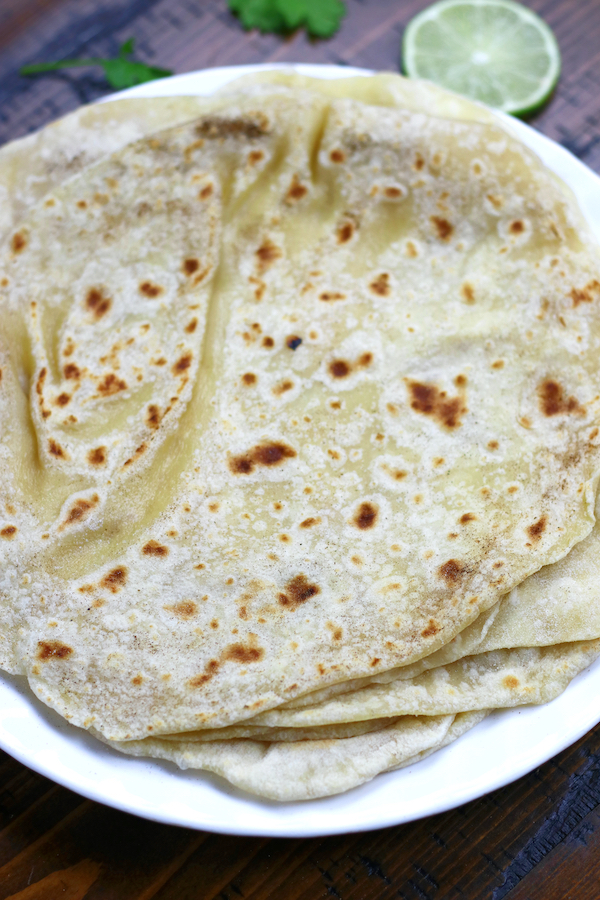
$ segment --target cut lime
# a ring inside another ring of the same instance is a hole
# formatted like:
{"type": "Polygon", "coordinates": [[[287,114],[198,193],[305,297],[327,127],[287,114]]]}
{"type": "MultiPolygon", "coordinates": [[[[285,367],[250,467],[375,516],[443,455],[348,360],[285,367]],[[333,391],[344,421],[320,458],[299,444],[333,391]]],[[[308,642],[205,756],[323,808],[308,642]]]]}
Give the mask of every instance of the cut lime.
{"type": "Polygon", "coordinates": [[[550,96],[559,78],[561,64],[558,44],[550,28],[531,10],[511,0],[440,0],[424,10],[411,20],[404,33],[402,47],[404,72],[411,77],[423,78],[500,110],[517,115],[531,114],[545,103],[550,96]]]}

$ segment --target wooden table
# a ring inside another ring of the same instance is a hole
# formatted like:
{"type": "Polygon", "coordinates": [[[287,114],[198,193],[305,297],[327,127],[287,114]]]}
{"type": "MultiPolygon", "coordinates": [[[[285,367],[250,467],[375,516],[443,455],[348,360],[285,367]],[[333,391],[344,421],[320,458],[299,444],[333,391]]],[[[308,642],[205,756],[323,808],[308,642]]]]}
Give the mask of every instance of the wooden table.
{"type": "MultiPolygon", "coordinates": [[[[0,900],[210,900],[285,900],[327,898],[342,900],[439,900],[455,898],[502,900],[599,900],[600,888],[600,726],[575,745],[518,782],[456,810],[415,823],[364,834],[306,840],[231,838],[153,824],[87,801],[37,775],[0,753],[0,900]]],[[[107,90],[97,70],[69,71],[33,80],[18,76],[19,65],[68,57],[113,55],[121,42],[134,35],[139,57],[179,72],[212,66],[272,61],[298,61],[346,64],[396,71],[403,25],[426,3],[421,0],[348,0],[348,15],[339,34],[329,42],[311,42],[300,34],[287,39],[244,32],[219,0],[0,0],[0,142],[34,130],[78,105],[96,99],[107,90]]],[[[600,173],[600,3],[596,0],[530,0],[529,5],[541,14],[556,32],[563,55],[563,76],[553,101],[533,124],[563,145],[600,173]]]]}

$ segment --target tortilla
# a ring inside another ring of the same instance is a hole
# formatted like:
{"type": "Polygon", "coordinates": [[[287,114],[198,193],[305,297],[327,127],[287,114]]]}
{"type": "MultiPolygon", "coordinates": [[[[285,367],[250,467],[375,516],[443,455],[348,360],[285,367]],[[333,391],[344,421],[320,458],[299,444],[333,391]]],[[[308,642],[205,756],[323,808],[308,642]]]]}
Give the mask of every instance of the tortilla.
{"type": "Polygon", "coordinates": [[[596,270],[590,242],[575,210],[532,154],[492,124],[455,122],[306,94],[233,101],[227,111],[131,145],[76,176],[46,198],[11,237],[6,263],[5,309],[10,310],[3,395],[5,485],[10,490],[5,585],[10,585],[3,630],[38,696],[75,722],[115,738],[226,726],[317,688],[412,662],[440,648],[526,576],[563,555],[590,531],[597,467],[596,305],[579,297],[593,294],[596,270]],[[33,384],[31,409],[19,381],[33,384]]]}

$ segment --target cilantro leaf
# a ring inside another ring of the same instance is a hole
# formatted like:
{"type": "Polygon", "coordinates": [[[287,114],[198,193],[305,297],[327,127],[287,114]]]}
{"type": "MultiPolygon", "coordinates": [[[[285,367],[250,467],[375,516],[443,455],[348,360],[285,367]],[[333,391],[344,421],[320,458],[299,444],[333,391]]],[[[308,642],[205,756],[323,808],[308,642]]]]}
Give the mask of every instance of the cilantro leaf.
{"type": "Polygon", "coordinates": [[[93,58],[87,59],[65,60],[53,63],[44,63],[24,67],[20,69],[20,75],[33,75],[65,68],[96,66],[103,67],[105,77],[110,86],[116,89],[122,89],[172,75],[171,71],[142,63],[130,59],[134,49],[134,39],[131,38],[119,47],[119,54],[116,58],[110,59],[93,58]]]}
{"type": "Polygon", "coordinates": [[[340,0],[228,0],[229,9],[238,16],[245,29],[257,28],[262,32],[287,33],[303,26],[312,37],[329,38],[337,31],[346,12],[345,4],[340,0]]]}

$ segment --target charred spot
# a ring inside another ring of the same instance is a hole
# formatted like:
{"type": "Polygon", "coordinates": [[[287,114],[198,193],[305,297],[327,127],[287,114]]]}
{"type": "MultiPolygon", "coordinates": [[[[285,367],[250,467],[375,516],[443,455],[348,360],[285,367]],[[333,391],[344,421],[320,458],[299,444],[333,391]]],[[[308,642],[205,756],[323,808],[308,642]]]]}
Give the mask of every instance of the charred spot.
{"type": "Polygon", "coordinates": [[[91,499],[81,498],[78,499],[68,513],[64,523],[65,526],[81,520],[86,516],[90,509],[92,509],[98,504],[99,500],[98,496],[96,493],[91,499]]]}
{"type": "Polygon", "coordinates": [[[221,139],[228,137],[243,137],[251,139],[260,137],[269,132],[268,121],[263,115],[258,115],[254,118],[243,118],[229,119],[218,116],[211,116],[204,119],[196,128],[196,134],[200,137],[216,138],[221,139]]]}
{"type": "Polygon", "coordinates": [[[48,445],[48,450],[50,454],[57,458],[66,459],[66,454],[63,448],[54,439],[50,439],[48,445]]]}
{"type": "Polygon", "coordinates": [[[143,680],[142,676],[138,675],[131,679],[132,684],[138,686],[142,684],[143,680]]]}
{"type": "Polygon", "coordinates": [[[37,660],[46,661],[53,658],[58,659],[65,659],[72,655],[74,649],[59,641],[39,641],[37,645],[38,650],[36,656],[37,660]]]}
{"type": "Polygon", "coordinates": [[[527,534],[533,541],[539,541],[546,527],[547,523],[547,516],[543,515],[535,522],[526,529],[527,534]]]}
{"type": "Polygon", "coordinates": [[[438,216],[431,216],[430,219],[436,231],[438,238],[443,241],[449,241],[454,229],[453,225],[446,219],[438,216]]]}
{"type": "Polygon", "coordinates": [[[171,612],[177,617],[185,620],[193,618],[197,612],[197,606],[192,600],[185,600],[173,605],[164,607],[167,611],[171,612]]]}
{"type": "Polygon", "coordinates": [[[255,465],[254,461],[247,455],[240,455],[242,456],[231,457],[228,461],[228,465],[231,472],[236,475],[241,475],[250,474],[254,471],[255,465]]]}
{"type": "Polygon", "coordinates": [[[455,583],[459,581],[465,569],[464,565],[461,562],[454,559],[450,559],[439,567],[438,572],[439,576],[451,583],[455,583]]]}
{"type": "Polygon", "coordinates": [[[272,392],[275,396],[280,396],[290,390],[294,388],[294,384],[290,379],[286,379],[281,382],[273,387],[272,392]]]}
{"type": "Polygon", "coordinates": [[[473,304],[475,301],[475,292],[473,286],[469,282],[465,282],[461,287],[461,293],[465,301],[469,304],[473,304]]]}
{"type": "Polygon", "coordinates": [[[26,235],[22,232],[18,232],[13,235],[11,242],[11,248],[14,253],[18,253],[22,252],[25,247],[27,243],[26,235]]]}
{"type": "Polygon", "coordinates": [[[0,536],[5,539],[13,539],[17,532],[16,526],[12,525],[7,525],[0,530],[0,536]]]}
{"type": "Polygon", "coordinates": [[[403,195],[403,191],[399,188],[394,186],[390,186],[385,188],[383,193],[387,199],[400,199],[403,195]]]}
{"type": "Polygon", "coordinates": [[[241,380],[244,385],[249,386],[255,385],[257,382],[257,377],[254,373],[249,372],[242,374],[241,380]]]}
{"type": "Polygon", "coordinates": [[[546,379],[538,388],[538,394],[540,403],[540,407],[544,415],[548,417],[564,414],[582,414],[586,411],[580,405],[576,398],[572,396],[567,398],[563,388],[559,383],[552,379],[546,379]]]}
{"type": "Polygon", "coordinates": [[[345,360],[334,360],[329,365],[328,369],[332,377],[337,378],[345,378],[351,373],[351,367],[345,360]]]}
{"type": "Polygon", "coordinates": [[[375,526],[378,515],[378,508],[372,503],[367,501],[361,503],[351,523],[361,530],[367,530],[372,528],[375,526]]]}
{"type": "Polygon", "coordinates": [[[472,513],[464,513],[459,519],[460,524],[466,524],[477,519],[476,515],[472,513]]]}
{"type": "Polygon", "coordinates": [[[297,457],[296,451],[292,448],[285,444],[280,442],[269,442],[256,446],[251,452],[252,458],[257,464],[265,466],[272,466],[280,464],[284,459],[297,457]]]}
{"type": "Polygon", "coordinates": [[[213,194],[214,188],[213,184],[208,184],[201,189],[198,196],[200,200],[205,200],[209,198],[213,194]]]}
{"type": "Polygon", "coordinates": [[[308,517],[300,523],[300,527],[305,529],[310,528],[320,523],[321,519],[317,517],[308,517]]]}
{"type": "Polygon", "coordinates": [[[521,234],[525,229],[524,223],[520,220],[515,220],[510,223],[509,228],[509,232],[512,234],[521,234]]]}
{"type": "Polygon", "coordinates": [[[63,392],[56,398],[55,402],[57,406],[63,407],[68,404],[71,398],[70,394],[63,392]]]}
{"type": "Polygon", "coordinates": [[[164,557],[169,554],[169,548],[161,544],[155,540],[151,540],[146,543],[142,549],[142,553],[147,556],[164,557]]]}
{"type": "Polygon", "coordinates": [[[183,272],[188,276],[190,276],[197,272],[200,266],[200,261],[196,258],[186,258],[182,264],[183,272]]]}
{"type": "Polygon", "coordinates": [[[421,155],[421,154],[417,153],[415,159],[414,165],[414,169],[418,171],[422,170],[425,164],[425,161],[421,155]]]}
{"type": "Polygon", "coordinates": [[[152,299],[158,297],[164,290],[162,286],[154,284],[149,281],[143,281],[139,286],[139,291],[145,296],[152,299]]]}
{"type": "Polygon", "coordinates": [[[495,440],[490,440],[487,445],[488,450],[497,450],[499,447],[499,442],[495,440]]]}
{"type": "Polygon", "coordinates": [[[335,149],[330,152],[329,156],[331,161],[337,164],[343,163],[346,158],[345,152],[340,149],[335,149]]]}
{"type": "Polygon", "coordinates": [[[461,416],[468,412],[463,397],[458,396],[450,398],[434,384],[407,381],[408,387],[411,397],[411,408],[420,414],[431,416],[442,426],[450,430],[461,426],[461,416]]]}
{"type": "Polygon", "coordinates": [[[192,360],[192,352],[187,352],[173,365],[172,369],[173,375],[179,375],[183,373],[191,366],[192,360]]]}
{"type": "Polygon", "coordinates": [[[359,357],[357,362],[360,367],[366,367],[370,366],[373,360],[373,354],[370,352],[365,352],[359,357]]]}
{"type": "Polygon", "coordinates": [[[88,290],[85,300],[85,307],[93,316],[96,321],[100,319],[108,312],[111,307],[112,303],[111,299],[105,296],[100,288],[93,287],[88,290]]]}
{"type": "Polygon", "coordinates": [[[104,446],[100,446],[89,451],[87,457],[88,461],[93,465],[103,465],[106,461],[106,449],[104,446]]]}
{"type": "Polygon", "coordinates": [[[269,336],[265,336],[262,341],[262,346],[268,349],[270,349],[274,347],[274,342],[273,338],[269,336]]]}
{"type": "Polygon", "coordinates": [[[513,689],[518,687],[520,682],[516,677],[512,675],[508,675],[503,678],[503,685],[509,689],[513,689]]]}
{"type": "MultiPolygon", "coordinates": [[[[65,379],[70,380],[78,380],[81,376],[81,372],[77,365],[73,363],[69,363],[64,366],[63,372],[65,379]]],[[[43,371],[45,375],[45,369],[41,371],[43,371]]],[[[41,372],[40,375],[41,378],[41,372]]]]}
{"type": "Polygon", "coordinates": [[[161,419],[160,411],[158,406],[152,404],[147,408],[146,417],[146,423],[150,428],[155,430],[159,427],[161,419]]]}
{"type": "Polygon", "coordinates": [[[597,297],[600,293],[600,282],[594,279],[582,288],[581,289],[575,288],[571,290],[569,295],[573,302],[573,306],[576,307],[582,303],[591,303],[594,299],[594,295],[597,297]]]}
{"type": "Polygon", "coordinates": [[[326,291],[319,294],[319,299],[324,302],[329,302],[343,300],[347,297],[344,293],[332,291],[326,291]]]}
{"type": "Polygon", "coordinates": [[[263,151],[259,150],[254,150],[249,153],[248,157],[248,161],[250,165],[254,165],[261,161],[264,157],[263,151]]]}
{"type": "Polygon", "coordinates": [[[283,592],[279,594],[278,601],[283,607],[294,609],[303,604],[313,597],[320,593],[320,588],[316,585],[309,582],[305,575],[301,574],[291,579],[285,586],[283,592]]]}
{"type": "Polygon", "coordinates": [[[126,382],[111,372],[109,372],[98,385],[98,393],[104,396],[111,396],[128,388],[126,382]]]}
{"type": "Polygon", "coordinates": [[[219,668],[219,662],[213,659],[208,662],[203,673],[195,676],[187,681],[188,685],[193,688],[202,686],[210,680],[217,672],[219,668]]]}
{"type": "Polygon", "coordinates": [[[345,222],[338,228],[337,235],[337,241],[340,245],[349,241],[350,241],[354,233],[354,226],[352,222],[345,222]]]}
{"type": "Polygon", "coordinates": [[[197,325],[197,318],[194,317],[187,325],[184,329],[186,333],[190,334],[195,332],[197,325]]]}
{"type": "Polygon", "coordinates": [[[389,282],[389,273],[381,273],[375,280],[370,283],[369,287],[372,292],[380,296],[389,296],[391,289],[389,282]]]}
{"type": "Polygon", "coordinates": [[[294,175],[285,199],[288,204],[293,203],[303,198],[308,192],[308,188],[299,181],[296,175],[294,175]]]}
{"type": "Polygon", "coordinates": [[[247,646],[240,643],[234,643],[225,648],[221,657],[225,661],[231,661],[244,664],[256,662],[263,658],[265,652],[263,648],[259,648],[254,646],[247,646]]]}
{"type": "Polygon", "coordinates": [[[491,366],[492,369],[499,370],[503,368],[505,364],[503,360],[499,359],[494,361],[491,366]]]}
{"type": "Polygon", "coordinates": [[[127,568],[124,566],[120,566],[113,569],[104,576],[100,582],[100,586],[105,588],[116,594],[126,583],[127,579],[127,568]]]}
{"type": "Polygon", "coordinates": [[[263,271],[270,267],[273,263],[283,255],[281,249],[274,244],[267,238],[255,252],[257,258],[259,270],[263,271]]]}
{"type": "Polygon", "coordinates": [[[291,335],[286,338],[285,343],[289,349],[294,350],[302,344],[302,338],[295,335],[291,335]]]}
{"type": "Polygon", "coordinates": [[[455,377],[454,382],[455,385],[460,388],[461,387],[465,387],[468,381],[467,377],[463,374],[460,374],[455,377]]]}
{"type": "Polygon", "coordinates": [[[421,636],[425,638],[435,636],[441,629],[437,622],[434,619],[430,618],[428,624],[425,629],[421,632],[421,636]]]}

